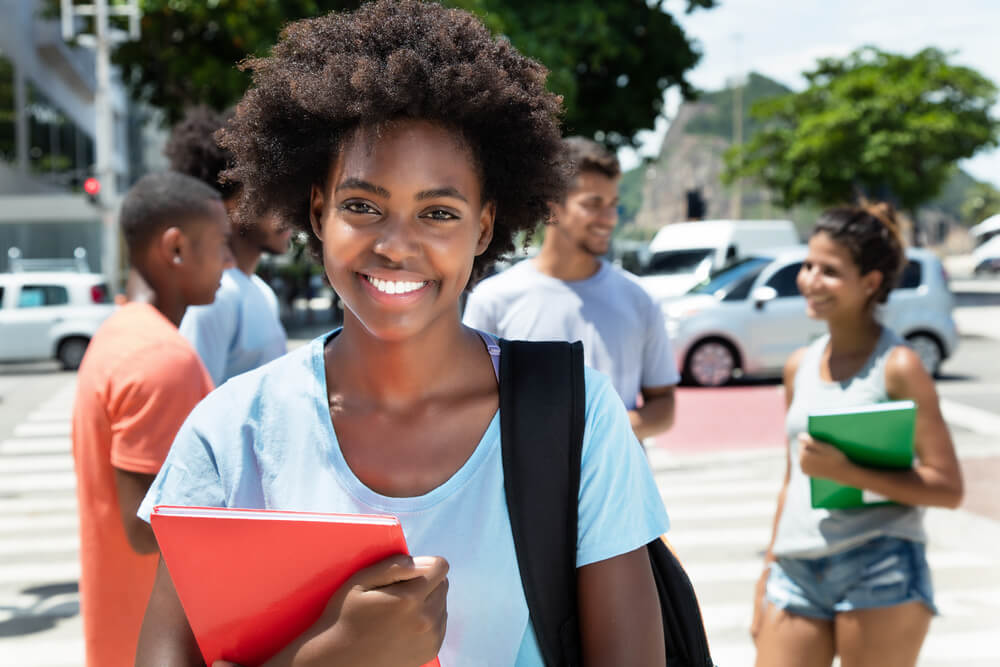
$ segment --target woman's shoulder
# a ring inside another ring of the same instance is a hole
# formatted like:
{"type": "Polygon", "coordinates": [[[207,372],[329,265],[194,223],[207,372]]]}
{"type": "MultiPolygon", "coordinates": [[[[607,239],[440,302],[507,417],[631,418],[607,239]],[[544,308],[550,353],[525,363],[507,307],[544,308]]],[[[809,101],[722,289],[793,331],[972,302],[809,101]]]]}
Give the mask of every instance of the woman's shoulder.
{"type": "Polygon", "coordinates": [[[317,369],[315,346],[322,345],[322,339],[317,339],[257,368],[231,378],[210,393],[198,406],[191,416],[200,423],[209,418],[220,419],[220,415],[225,415],[227,422],[258,410],[262,402],[277,399],[284,400],[291,396],[312,390],[321,379],[322,365],[317,369]]]}

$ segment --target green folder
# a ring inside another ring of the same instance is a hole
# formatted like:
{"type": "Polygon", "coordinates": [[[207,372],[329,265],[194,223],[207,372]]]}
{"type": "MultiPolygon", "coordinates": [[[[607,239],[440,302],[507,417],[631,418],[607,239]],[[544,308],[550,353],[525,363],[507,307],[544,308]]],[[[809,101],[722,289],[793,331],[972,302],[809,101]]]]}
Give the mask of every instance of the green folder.
{"type": "MultiPolygon", "coordinates": [[[[853,462],[863,466],[887,469],[903,469],[912,467],[914,455],[914,432],[916,407],[913,401],[906,400],[867,405],[843,409],[813,412],[808,415],[808,432],[815,439],[827,442],[837,447],[853,462]]],[[[889,504],[894,504],[882,496],[823,478],[811,477],[810,481],[811,491],[811,504],[813,508],[842,509],[889,504]]]]}

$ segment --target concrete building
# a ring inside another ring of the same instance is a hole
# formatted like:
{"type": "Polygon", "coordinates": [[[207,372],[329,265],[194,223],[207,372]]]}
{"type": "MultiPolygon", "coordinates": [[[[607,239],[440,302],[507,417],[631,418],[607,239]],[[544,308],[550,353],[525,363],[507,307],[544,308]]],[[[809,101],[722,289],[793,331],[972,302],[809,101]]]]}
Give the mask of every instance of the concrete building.
{"type": "MultiPolygon", "coordinates": [[[[42,0],[0,0],[0,107],[0,272],[9,270],[9,248],[17,248],[22,258],[73,258],[77,248],[84,248],[91,270],[108,273],[112,268],[100,265],[104,251],[100,212],[82,191],[82,182],[93,173],[95,158],[95,58],[92,49],[68,46],[62,36],[58,19],[42,16],[42,0]]],[[[113,113],[113,167],[116,192],[124,192],[138,174],[142,150],[130,150],[142,130],[140,115],[129,101],[117,72],[113,72],[110,100],[113,113]]]]}

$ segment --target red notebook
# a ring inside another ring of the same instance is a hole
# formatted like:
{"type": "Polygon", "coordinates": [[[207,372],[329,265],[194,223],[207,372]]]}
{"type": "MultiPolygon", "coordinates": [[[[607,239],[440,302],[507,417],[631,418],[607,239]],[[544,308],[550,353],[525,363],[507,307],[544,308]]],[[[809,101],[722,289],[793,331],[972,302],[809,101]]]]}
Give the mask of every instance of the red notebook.
{"type": "MultiPolygon", "coordinates": [[[[245,667],[259,666],[313,624],[321,614],[332,594],[354,573],[389,556],[408,551],[399,521],[392,516],[312,513],[222,508],[155,506],[150,520],[165,563],[207,666],[223,658],[245,667]]],[[[438,666],[437,659],[427,665],[438,666]]]]}

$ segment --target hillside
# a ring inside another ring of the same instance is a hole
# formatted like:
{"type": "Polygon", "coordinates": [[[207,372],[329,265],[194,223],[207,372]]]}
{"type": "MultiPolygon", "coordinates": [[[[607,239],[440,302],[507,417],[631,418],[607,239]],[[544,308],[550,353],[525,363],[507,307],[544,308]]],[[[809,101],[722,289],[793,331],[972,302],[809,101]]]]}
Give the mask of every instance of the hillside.
{"type": "MultiPolygon", "coordinates": [[[[654,229],[667,223],[683,220],[686,214],[686,192],[693,189],[700,190],[706,202],[708,218],[730,217],[736,209],[733,190],[722,185],[719,179],[723,166],[723,154],[733,140],[733,114],[736,97],[732,88],[703,93],[695,102],[683,104],[672,122],[657,159],[626,173],[623,182],[623,219],[641,228],[654,229]]],[[[930,223],[949,221],[970,224],[975,221],[963,221],[961,208],[970,191],[979,181],[957,168],[956,173],[937,197],[920,210],[920,218],[930,223]]],[[[769,192],[744,182],[739,210],[742,218],[785,217],[794,220],[802,227],[810,227],[818,211],[812,207],[800,207],[788,212],[770,203],[769,192]]],[[[750,73],[742,92],[744,137],[750,137],[760,123],[749,116],[749,110],[756,101],[791,92],[787,87],[758,73],[750,73]]]]}

